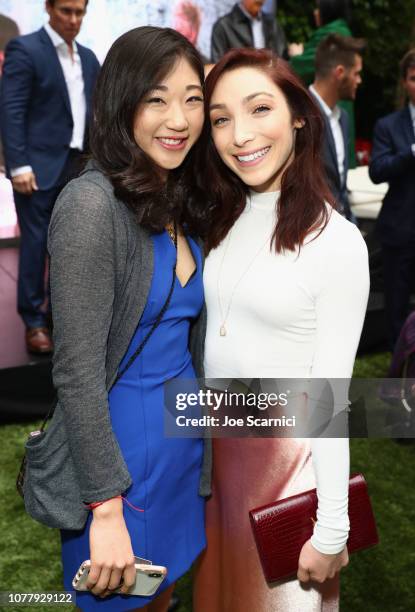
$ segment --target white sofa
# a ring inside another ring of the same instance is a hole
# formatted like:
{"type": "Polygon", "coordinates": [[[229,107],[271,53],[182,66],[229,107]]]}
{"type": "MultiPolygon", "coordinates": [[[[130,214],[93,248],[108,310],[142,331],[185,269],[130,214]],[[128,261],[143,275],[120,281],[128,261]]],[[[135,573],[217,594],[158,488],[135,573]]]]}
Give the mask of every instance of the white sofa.
{"type": "Polygon", "coordinates": [[[379,214],[384,196],[388,188],[388,183],[374,184],[369,177],[368,170],[368,166],[359,166],[356,168],[348,171],[347,185],[350,192],[349,197],[352,212],[359,219],[370,219],[375,220],[379,214]]]}

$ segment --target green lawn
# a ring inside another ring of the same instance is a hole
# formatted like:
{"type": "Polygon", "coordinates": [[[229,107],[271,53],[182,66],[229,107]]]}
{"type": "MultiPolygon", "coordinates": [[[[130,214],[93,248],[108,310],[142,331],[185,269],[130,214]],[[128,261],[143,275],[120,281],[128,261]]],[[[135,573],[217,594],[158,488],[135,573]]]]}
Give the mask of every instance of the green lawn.
{"type": "MultiPolygon", "coordinates": [[[[354,555],[349,566],[343,573],[341,607],[342,612],[412,612],[415,608],[415,445],[400,445],[391,440],[373,440],[359,439],[351,441],[352,455],[352,471],[362,471],[368,480],[381,540],[381,546],[354,555]]],[[[22,453],[22,445],[27,432],[38,427],[37,423],[0,426],[0,459],[2,468],[0,478],[0,526],[1,540],[0,591],[41,591],[62,590],[62,577],[58,532],[41,526],[26,516],[21,500],[15,492],[15,479],[22,453]]],[[[382,377],[386,371],[390,355],[384,353],[357,359],[354,376],[370,378],[382,377]]],[[[182,602],[179,612],[191,612],[191,578],[189,574],[180,581],[178,589],[182,602]]],[[[48,612],[53,608],[46,606],[30,607],[8,607],[4,610],[38,610],[48,612]]],[[[63,610],[72,610],[70,606],[58,606],[63,610]]]]}

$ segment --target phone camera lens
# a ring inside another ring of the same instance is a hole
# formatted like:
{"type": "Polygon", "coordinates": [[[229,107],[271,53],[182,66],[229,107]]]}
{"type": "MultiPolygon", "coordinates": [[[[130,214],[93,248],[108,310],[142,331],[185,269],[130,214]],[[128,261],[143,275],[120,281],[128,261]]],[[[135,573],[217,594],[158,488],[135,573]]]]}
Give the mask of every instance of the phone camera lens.
{"type": "Polygon", "coordinates": [[[151,572],[153,573],[149,573],[149,577],[156,578],[160,578],[162,576],[161,573],[157,572],[151,572]]]}

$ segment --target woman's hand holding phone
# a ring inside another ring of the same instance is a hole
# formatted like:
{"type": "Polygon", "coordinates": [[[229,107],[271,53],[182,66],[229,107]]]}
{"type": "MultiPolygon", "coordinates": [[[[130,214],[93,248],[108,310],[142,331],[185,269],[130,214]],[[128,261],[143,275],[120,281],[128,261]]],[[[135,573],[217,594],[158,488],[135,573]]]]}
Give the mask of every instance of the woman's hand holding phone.
{"type": "Polygon", "coordinates": [[[87,581],[87,588],[95,595],[102,597],[109,595],[117,588],[122,580],[122,592],[126,593],[134,585],[136,572],[134,555],[129,534],[124,520],[122,499],[114,498],[93,509],[93,519],[91,524],[89,537],[90,541],[90,549],[91,567],[87,581]]]}

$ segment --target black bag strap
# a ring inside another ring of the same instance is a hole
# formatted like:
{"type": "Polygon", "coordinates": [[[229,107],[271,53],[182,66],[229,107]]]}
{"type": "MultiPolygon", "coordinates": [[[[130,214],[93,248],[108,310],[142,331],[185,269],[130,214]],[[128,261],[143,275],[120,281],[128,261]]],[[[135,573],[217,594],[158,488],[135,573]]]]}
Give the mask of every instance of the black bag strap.
{"type": "MultiPolygon", "coordinates": [[[[127,363],[121,371],[119,371],[111,387],[112,388],[122,377],[131,366],[143,350],[148,341],[159,325],[170,304],[175,285],[177,262],[177,225],[174,221],[173,228],[173,240],[176,252],[175,260],[172,271],[172,279],[170,288],[166,299],[150,330],[148,332],[134,353],[129,359],[127,363]]],[[[57,394],[39,430],[43,432],[47,422],[57,405],[58,401],[57,394]]]]}
{"type": "Polygon", "coordinates": [[[117,375],[112,386],[114,386],[131,366],[136,359],[140,354],[148,341],[160,323],[165,313],[169,306],[173,292],[175,283],[177,262],[177,227],[174,222],[174,236],[173,240],[176,251],[176,256],[174,265],[172,271],[172,279],[170,289],[167,297],[153,325],[144,338],[141,343],[122,370],[117,375]]]}

